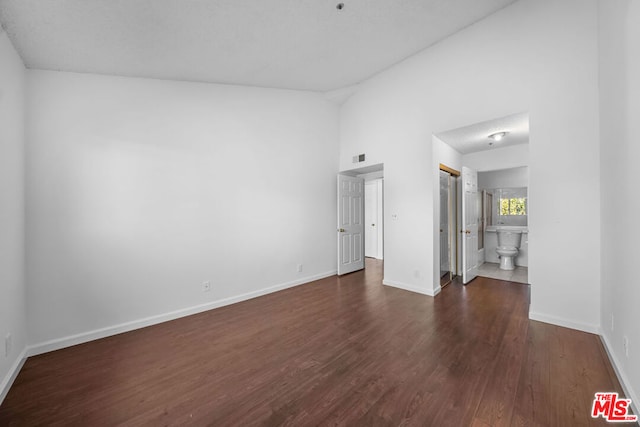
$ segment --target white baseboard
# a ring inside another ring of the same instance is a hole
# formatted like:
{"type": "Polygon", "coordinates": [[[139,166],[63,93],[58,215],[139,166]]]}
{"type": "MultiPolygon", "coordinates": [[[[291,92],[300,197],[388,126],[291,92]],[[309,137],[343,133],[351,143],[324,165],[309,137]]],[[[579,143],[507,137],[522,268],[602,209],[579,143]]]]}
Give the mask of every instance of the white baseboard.
{"type": "MultiPolygon", "coordinates": [[[[0,384],[0,404],[3,402],[10,388],[28,357],[110,336],[202,312],[254,298],[335,275],[337,271],[331,271],[303,278],[244,294],[195,306],[137,320],[45,342],[26,347],[20,354],[5,377],[0,384]]],[[[635,392],[629,385],[630,383],[613,352],[607,337],[602,334],[600,328],[596,326],[579,323],[556,317],[534,312],[529,312],[530,319],[591,333],[599,335],[620,382],[627,397],[632,399],[632,407],[634,414],[638,414],[638,403],[640,403],[635,392]]],[[[383,280],[384,285],[390,286],[424,295],[433,296],[437,295],[441,290],[439,285],[431,295],[426,289],[389,280],[383,280]]]]}
{"type": "Polygon", "coordinates": [[[431,296],[435,296],[434,292],[423,288],[419,288],[412,285],[405,284],[400,282],[384,279],[382,283],[384,285],[393,287],[425,295],[431,296]]]}
{"type": "MultiPolygon", "coordinates": [[[[604,334],[600,333],[600,337],[618,379],[627,398],[631,399],[631,405],[633,413],[637,415],[639,414],[638,409],[640,406],[640,401],[634,390],[630,385],[631,383],[625,373],[620,367],[622,366],[619,362],[614,353],[613,348],[608,339],[604,334]]],[[[607,389],[602,391],[608,391],[607,389]]]]}
{"type": "MultiPolygon", "coordinates": [[[[630,385],[631,383],[625,373],[620,367],[622,366],[619,362],[612,350],[613,348],[599,326],[584,324],[557,317],[534,312],[529,312],[529,319],[586,332],[598,335],[602,341],[613,368],[627,398],[632,400],[631,406],[634,414],[640,414],[638,411],[640,401],[634,390],[630,385]]],[[[609,390],[601,390],[604,391],[611,391],[609,390]]]]}
{"type": "Polygon", "coordinates": [[[27,348],[25,347],[17,358],[7,374],[0,384],[0,403],[1,405],[8,393],[10,388],[15,380],[26,360],[27,354],[27,348]]]}
{"type": "Polygon", "coordinates": [[[115,325],[31,345],[27,347],[27,356],[33,356],[83,343],[164,322],[191,315],[232,304],[311,282],[335,275],[337,271],[333,270],[328,272],[302,278],[255,291],[190,307],[115,325]]]}
{"type": "Polygon", "coordinates": [[[564,327],[581,331],[595,334],[599,335],[600,331],[600,327],[596,325],[585,324],[562,318],[541,313],[530,311],[529,314],[529,319],[551,324],[558,326],[564,327]]]}

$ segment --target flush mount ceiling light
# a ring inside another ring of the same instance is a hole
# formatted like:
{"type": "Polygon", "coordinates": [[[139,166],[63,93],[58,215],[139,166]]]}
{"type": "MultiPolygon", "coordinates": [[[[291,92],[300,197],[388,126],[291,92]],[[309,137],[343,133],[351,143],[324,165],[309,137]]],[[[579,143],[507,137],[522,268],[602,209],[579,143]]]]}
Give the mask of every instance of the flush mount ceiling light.
{"type": "Polygon", "coordinates": [[[506,136],[507,132],[498,132],[490,135],[487,137],[497,142],[504,138],[506,136]]]}

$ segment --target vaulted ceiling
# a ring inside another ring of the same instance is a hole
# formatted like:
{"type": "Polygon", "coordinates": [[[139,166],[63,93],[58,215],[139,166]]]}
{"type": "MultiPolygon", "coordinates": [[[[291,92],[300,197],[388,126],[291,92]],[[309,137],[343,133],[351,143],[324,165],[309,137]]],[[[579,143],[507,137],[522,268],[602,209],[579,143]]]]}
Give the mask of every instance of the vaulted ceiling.
{"type": "Polygon", "coordinates": [[[322,91],[332,90],[355,84],[506,6],[516,0],[139,0],[0,0],[0,21],[28,68],[142,77],[322,91]],[[345,5],[341,11],[336,6],[340,1],[345,5]]]}

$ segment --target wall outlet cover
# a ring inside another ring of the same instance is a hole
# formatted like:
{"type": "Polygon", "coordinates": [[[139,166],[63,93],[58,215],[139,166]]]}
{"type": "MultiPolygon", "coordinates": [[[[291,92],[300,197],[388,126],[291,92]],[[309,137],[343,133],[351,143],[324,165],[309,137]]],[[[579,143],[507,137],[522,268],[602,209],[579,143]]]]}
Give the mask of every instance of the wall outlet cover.
{"type": "Polygon", "coordinates": [[[12,347],[12,337],[10,333],[8,333],[5,338],[5,357],[7,357],[10,355],[12,347]]]}
{"type": "Polygon", "coordinates": [[[614,329],[614,315],[612,312],[611,317],[611,330],[613,333],[614,329]]]}

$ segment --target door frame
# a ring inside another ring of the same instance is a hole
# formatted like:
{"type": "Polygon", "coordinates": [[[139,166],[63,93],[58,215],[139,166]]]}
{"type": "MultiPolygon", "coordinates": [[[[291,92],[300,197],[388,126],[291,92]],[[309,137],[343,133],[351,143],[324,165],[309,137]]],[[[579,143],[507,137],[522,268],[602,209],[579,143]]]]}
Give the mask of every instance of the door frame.
{"type": "MultiPolygon", "coordinates": [[[[383,248],[377,252],[381,255],[380,260],[384,260],[385,246],[386,221],[385,208],[385,190],[384,167],[384,163],[379,163],[371,165],[337,172],[337,175],[343,175],[363,178],[367,183],[367,175],[371,178],[375,173],[376,177],[370,180],[379,179],[380,181],[380,192],[381,216],[378,221],[382,228],[381,232],[378,236],[378,246],[383,248]]],[[[336,229],[340,230],[339,220],[337,220],[336,229]]],[[[336,250],[339,251],[339,242],[337,238],[336,250]]],[[[336,259],[339,263],[339,253],[336,253],[336,259]]],[[[339,206],[336,206],[336,210],[339,216],[339,206]]],[[[363,205],[363,220],[365,213],[363,205]]],[[[363,255],[364,253],[364,247],[366,241],[363,245],[363,255]]],[[[336,199],[337,201],[338,194],[336,194],[336,199]]],[[[364,267],[366,270],[366,262],[364,267]]]]}
{"type": "Polygon", "coordinates": [[[460,244],[458,231],[459,229],[459,198],[458,183],[461,172],[440,162],[438,170],[448,173],[450,177],[449,198],[448,220],[449,224],[449,236],[450,248],[449,250],[451,275],[450,280],[447,284],[458,276],[460,272],[459,258],[460,254],[459,250],[460,244]]]}
{"type": "Polygon", "coordinates": [[[467,284],[477,277],[478,269],[478,232],[477,204],[478,198],[477,171],[463,165],[462,170],[462,188],[461,192],[462,210],[462,220],[461,224],[462,228],[460,232],[462,237],[462,261],[461,265],[462,281],[463,285],[467,284]],[[466,222],[470,211],[475,218],[475,225],[471,222],[466,222]],[[471,197],[467,198],[468,193],[467,188],[472,188],[471,197]],[[475,248],[467,246],[475,242],[475,248]],[[469,177],[474,177],[470,181],[469,177]]]}
{"type": "MultiPolygon", "coordinates": [[[[367,181],[365,178],[365,210],[364,214],[366,220],[367,208],[367,200],[366,191],[367,185],[376,185],[376,203],[377,221],[375,233],[377,242],[374,259],[384,260],[384,182],[384,178],[380,177],[367,181]]],[[[365,247],[366,249],[367,238],[367,225],[365,225],[365,247]]],[[[366,255],[366,250],[365,251],[365,257],[366,255]]]]}

